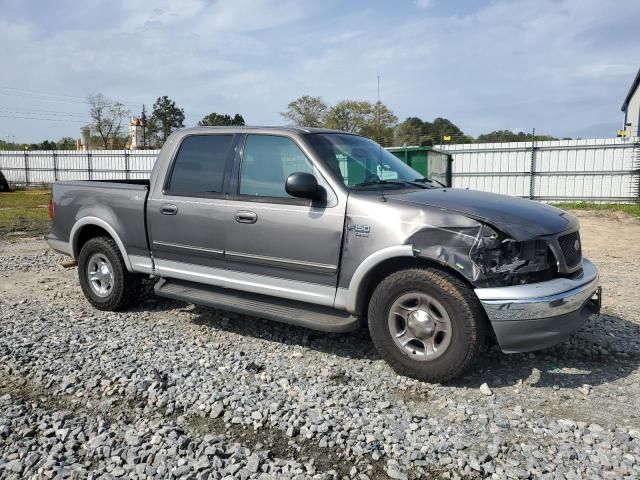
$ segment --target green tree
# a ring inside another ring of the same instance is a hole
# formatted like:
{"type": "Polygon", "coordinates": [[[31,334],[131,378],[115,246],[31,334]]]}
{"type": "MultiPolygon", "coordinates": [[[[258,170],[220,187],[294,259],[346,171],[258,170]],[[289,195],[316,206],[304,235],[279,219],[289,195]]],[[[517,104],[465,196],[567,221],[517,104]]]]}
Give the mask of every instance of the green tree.
{"type": "MultiPolygon", "coordinates": [[[[479,135],[476,141],[479,143],[489,143],[512,142],[530,142],[534,139],[532,133],[519,132],[515,133],[509,130],[500,130],[498,131],[493,131],[489,133],[479,135]]],[[[536,142],[537,141],[557,140],[558,139],[550,135],[543,135],[535,135],[536,142]]]]}
{"type": "Polygon", "coordinates": [[[234,125],[243,126],[246,124],[244,119],[243,116],[237,113],[236,113],[233,118],[232,120],[233,122],[232,124],[234,125]]]}
{"type": "Polygon", "coordinates": [[[472,137],[466,136],[460,128],[449,120],[438,116],[431,124],[430,131],[431,135],[437,143],[444,143],[444,137],[447,136],[451,138],[450,143],[469,143],[473,141],[472,137]]]}
{"type": "Polygon", "coordinates": [[[473,141],[472,137],[465,135],[463,131],[456,125],[446,118],[438,117],[432,122],[424,121],[417,117],[408,117],[406,120],[399,124],[395,130],[395,145],[432,145],[442,143],[468,143],[473,141]],[[444,139],[449,136],[450,140],[444,139]]]}
{"type": "Polygon", "coordinates": [[[76,147],[76,141],[74,138],[70,137],[62,137],[61,139],[56,142],[57,146],[57,149],[62,150],[74,150],[76,147]]]}
{"type": "Polygon", "coordinates": [[[357,133],[375,140],[383,146],[389,146],[393,145],[394,135],[394,129],[397,124],[398,119],[392,111],[385,105],[380,102],[376,102],[371,108],[369,116],[364,127],[357,133]]]}
{"type": "Polygon", "coordinates": [[[393,144],[393,132],[398,119],[388,107],[380,102],[375,104],[365,101],[343,100],[330,108],[326,116],[324,127],[330,128],[358,134],[371,138],[386,146],[393,144]]]}
{"type": "MultiPolygon", "coordinates": [[[[45,140],[45,141],[39,143],[35,143],[29,144],[28,149],[31,150],[57,150],[61,149],[60,145],[59,145],[55,142],[49,140],[45,140]]],[[[75,141],[74,143],[74,148],[75,146],[75,141]]]]}
{"type": "Polygon", "coordinates": [[[426,141],[434,141],[427,132],[424,121],[417,117],[409,117],[399,124],[397,126],[394,133],[394,143],[399,146],[406,145],[419,145],[426,141]]]}
{"type": "Polygon", "coordinates": [[[56,150],[57,148],[57,144],[52,141],[46,140],[39,144],[39,149],[42,150],[56,150]]]}
{"type": "Polygon", "coordinates": [[[184,118],[185,120],[184,110],[176,106],[175,102],[165,95],[157,99],[153,106],[153,110],[146,128],[147,134],[153,143],[154,138],[157,144],[161,145],[174,130],[184,127],[184,118]]]}
{"type": "Polygon", "coordinates": [[[370,103],[365,101],[344,100],[329,108],[324,124],[325,127],[340,130],[351,133],[355,133],[359,134],[370,125],[371,120],[373,113],[373,107],[370,103]]]}
{"type": "Polygon", "coordinates": [[[245,126],[245,121],[242,115],[236,113],[232,118],[229,114],[219,114],[214,112],[207,115],[201,120],[198,122],[198,126],[245,126]]]}
{"type": "Polygon", "coordinates": [[[305,95],[289,103],[285,112],[281,112],[280,115],[297,126],[314,127],[321,127],[325,122],[325,118],[327,114],[328,108],[327,104],[322,101],[321,97],[316,97],[305,95]]]}

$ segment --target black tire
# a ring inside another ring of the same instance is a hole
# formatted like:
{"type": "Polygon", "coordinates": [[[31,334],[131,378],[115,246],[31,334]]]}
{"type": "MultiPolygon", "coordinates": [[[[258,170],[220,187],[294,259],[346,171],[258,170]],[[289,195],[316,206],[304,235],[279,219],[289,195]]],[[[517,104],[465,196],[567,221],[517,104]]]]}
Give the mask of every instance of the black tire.
{"type": "Polygon", "coordinates": [[[461,375],[476,359],[487,333],[485,316],[481,306],[473,291],[461,280],[443,270],[432,268],[413,268],[395,272],[381,281],[374,291],[369,302],[368,315],[369,331],[374,344],[383,359],[399,374],[424,381],[438,383],[445,382],[461,375]],[[411,357],[410,353],[397,344],[392,335],[392,322],[388,320],[391,308],[401,297],[415,293],[423,293],[437,300],[445,310],[449,320],[451,336],[448,345],[438,357],[431,360],[417,360],[411,357]]]}
{"type": "Polygon", "coordinates": [[[91,305],[100,310],[109,311],[121,310],[131,305],[141,292],[142,276],[128,271],[121,254],[114,240],[109,237],[93,237],[83,245],[78,258],[78,276],[83,293],[91,305]],[[90,260],[95,256],[106,259],[110,265],[112,272],[111,286],[103,296],[99,295],[91,285],[88,268],[90,260]]]}
{"type": "Polygon", "coordinates": [[[2,171],[0,171],[0,192],[10,192],[11,190],[9,185],[2,171]]]}

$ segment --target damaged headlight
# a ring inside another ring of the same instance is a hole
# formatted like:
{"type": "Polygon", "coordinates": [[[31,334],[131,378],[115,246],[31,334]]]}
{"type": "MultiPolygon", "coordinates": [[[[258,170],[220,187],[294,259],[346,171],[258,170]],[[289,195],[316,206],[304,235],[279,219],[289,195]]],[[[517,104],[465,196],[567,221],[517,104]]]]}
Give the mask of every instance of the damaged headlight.
{"type": "Polygon", "coordinates": [[[477,244],[473,247],[477,250],[485,250],[494,248],[498,247],[500,243],[499,234],[494,230],[486,224],[482,224],[479,232],[478,233],[477,244]]]}
{"type": "Polygon", "coordinates": [[[545,240],[517,241],[493,226],[476,221],[471,225],[448,227],[429,227],[418,230],[408,238],[408,243],[412,245],[415,256],[430,259],[451,267],[471,281],[475,287],[500,286],[515,285],[546,280],[552,278],[557,269],[545,240]]]}
{"type": "Polygon", "coordinates": [[[547,243],[542,240],[534,240],[519,242],[498,231],[487,225],[483,224],[470,256],[487,283],[493,285],[513,285],[545,280],[553,274],[552,270],[553,262],[550,262],[550,253],[547,243]]]}

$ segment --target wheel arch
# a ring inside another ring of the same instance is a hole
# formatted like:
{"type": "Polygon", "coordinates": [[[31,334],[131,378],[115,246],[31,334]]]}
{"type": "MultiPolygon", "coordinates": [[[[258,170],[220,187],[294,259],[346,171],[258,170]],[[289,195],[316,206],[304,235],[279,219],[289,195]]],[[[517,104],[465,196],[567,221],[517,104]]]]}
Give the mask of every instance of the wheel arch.
{"type": "Polygon", "coordinates": [[[72,257],[77,260],[82,247],[89,239],[101,236],[107,236],[113,239],[117,246],[124,261],[127,270],[131,272],[132,268],[129,258],[123,243],[113,227],[105,221],[97,217],[83,217],[73,225],[70,235],[70,242],[72,250],[72,257]]]}
{"type": "Polygon", "coordinates": [[[362,262],[354,274],[346,293],[345,306],[346,310],[361,315],[366,315],[369,298],[376,287],[385,277],[399,270],[410,268],[435,268],[445,271],[459,279],[473,291],[474,287],[466,277],[448,265],[431,258],[416,256],[411,244],[397,247],[389,247],[373,254],[362,262]]]}

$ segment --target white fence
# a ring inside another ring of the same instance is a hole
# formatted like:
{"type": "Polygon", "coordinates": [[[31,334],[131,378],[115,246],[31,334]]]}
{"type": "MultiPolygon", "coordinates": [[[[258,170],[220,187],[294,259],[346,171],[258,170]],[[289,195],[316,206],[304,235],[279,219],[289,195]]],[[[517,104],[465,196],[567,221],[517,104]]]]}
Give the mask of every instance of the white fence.
{"type": "MultiPolygon", "coordinates": [[[[640,136],[627,139],[601,139],[483,144],[440,145],[436,147],[452,155],[453,186],[487,191],[547,201],[576,201],[631,202],[640,200],[640,136]]],[[[48,184],[58,180],[147,179],[159,150],[130,151],[126,150],[96,150],[86,152],[76,151],[0,151],[0,168],[10,184],[26,186],[48,184]]]]}
{"type": "Polygon", "coordinates": [[[0,151],[0,169],[10,184],[21,186],[28,186],[49,184],[59,180],[69,180],[148,179],[159,150],[103,150],[81,151],[35,151],[0,151]]]}
{"type": "Polygon", "coordinates": [[[533,142],[442,145],[435,147],[452,155],[454,161],[452,166],[453,186],[506,194],[547,201],[598,201],[609,202],[620,201],[624,202],[639,201],[640,169],[640,136],[628,139],[594,139],[533,142]]]}

